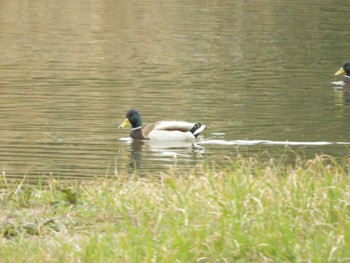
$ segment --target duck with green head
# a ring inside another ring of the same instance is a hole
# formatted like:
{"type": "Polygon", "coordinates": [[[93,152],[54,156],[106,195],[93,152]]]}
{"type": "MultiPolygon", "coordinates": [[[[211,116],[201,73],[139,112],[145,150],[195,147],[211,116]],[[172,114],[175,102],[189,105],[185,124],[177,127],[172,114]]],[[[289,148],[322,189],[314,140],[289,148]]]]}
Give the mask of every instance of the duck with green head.
{"type": "Polygon", "coordinates": [[[334,74],[337,75],[345,74],[342,81],[347,84],[350,84],[350,60],[345,62],[344,62],[340,69],[334,74]]]}
{"type": "Polygon", "coordinates": [[[200,123],[192,123],[181,121],[161,121],[154,123],[148,125],[143,128],[141,115],[137,109],[130,109],[127,113],[124,122],[118,128],[124,128],[131,125],[131,130],[130,137],[134,139],[145,140],[172,141],[192,141],[205,129],[205,125],[201,125],[200,123]]]}

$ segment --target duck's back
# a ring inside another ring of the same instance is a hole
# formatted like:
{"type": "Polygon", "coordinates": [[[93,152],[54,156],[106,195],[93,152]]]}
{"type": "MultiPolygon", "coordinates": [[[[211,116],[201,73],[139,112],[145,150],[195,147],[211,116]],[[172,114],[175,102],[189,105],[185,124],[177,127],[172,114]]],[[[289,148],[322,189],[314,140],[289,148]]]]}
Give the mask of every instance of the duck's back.
{"type": "Polygon", "coordinates": [[[156,123],[155,122],[153,130],[158,130],[175,131],[179,131],[186,132],[190,130],[193,127],[194,123],[192,123],[181,121],[161,121],[156,123]]]}

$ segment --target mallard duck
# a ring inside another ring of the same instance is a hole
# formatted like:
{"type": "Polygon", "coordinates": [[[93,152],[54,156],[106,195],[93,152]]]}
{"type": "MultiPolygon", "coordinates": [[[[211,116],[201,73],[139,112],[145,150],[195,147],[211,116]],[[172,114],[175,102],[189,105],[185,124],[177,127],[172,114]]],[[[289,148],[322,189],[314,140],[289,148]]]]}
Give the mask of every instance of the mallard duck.
{"type": "Polygon", "coordinates": [[[345,61],[347,62],[344,62],[342,66],[335,74],[336,75],[346,74],[343,77],[343,82],[347,84],[350,84],[350,61],[345,61]]]}
{"type": "Polygon", "coordinates": [[[190,123],[182,121],[160,121],[146,126],[142,129],[142,119],[140,113],[135,109],[130,109],[127,113],[124,122],[118,128],[124,128],[131,124],[132,129],[131,130],[130,137],[134,139],[147,140],[170,141],[188,141],[193,140],[205,129],[205,125],[201,125],[200,123],[190,123]]]}

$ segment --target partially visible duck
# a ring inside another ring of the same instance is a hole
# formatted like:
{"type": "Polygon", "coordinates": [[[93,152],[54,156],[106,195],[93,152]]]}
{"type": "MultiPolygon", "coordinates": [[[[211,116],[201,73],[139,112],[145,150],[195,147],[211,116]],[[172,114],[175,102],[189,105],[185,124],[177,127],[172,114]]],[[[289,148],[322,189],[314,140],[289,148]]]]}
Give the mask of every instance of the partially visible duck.
{"type": "Polygon", "coordinates": [[[124,122],[118,128],[124,128],[131,124],[132,129],[131,130],[130,137],[134,139],[145,140],[172,141],[192,141],[205,129],[205,125],[201,125],[200,123],[190,123],[182,121],[160,121],[146,126],[142,129],[142,119],[140,113],[135,109],[130,109],[127,113],[124,122]]]}
{"type": "Polygon", "coordinates": [[[342,81],[347,84],[350,84],[350,61],[345,61],[347,62],[344,62],[342,66],[335,74],[336,75],[338,75],[345,74],[342,81]]]}

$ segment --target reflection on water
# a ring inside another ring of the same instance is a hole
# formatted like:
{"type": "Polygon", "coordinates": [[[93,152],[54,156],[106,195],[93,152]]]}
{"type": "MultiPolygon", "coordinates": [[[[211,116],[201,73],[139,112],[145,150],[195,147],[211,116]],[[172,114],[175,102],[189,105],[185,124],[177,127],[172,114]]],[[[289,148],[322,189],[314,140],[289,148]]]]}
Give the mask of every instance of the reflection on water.
{"type": "Polygon", "coordinates": [[[335,104],[340,107],[349,107],[350,105],[350,84],[349,86],[345,85],[347,86],[335,87],[334,90],[335,104]]]}
{"type": "Polygon", "coordinates": [[[307,150],[310,154],[327,153],[342,156],[348,154],[348,145],[336,142],[349,142],[350,119],[349,92],[345,89],[334,89],[331,82],[339,80],[332,75],[341,62],[347,60],[349,37],[346,27],[339,27],[347,18],[346,8],[350,7],[350,1],[337,5],[319,0],[308,3],[304,1],[197,1],[111,1],[33,1],[5,0],[0,3],[0,149],[0,168],[5,176],[18,178],[59,177],[63,179],[88,178],[134,172],[135,168],[145,173],[156,173],[175,166],[186,171],[216,155],[232,156],[244,150],[248,155],[265,152],[281,154],[286,142],[307,142],[307,144],[288,146],[307,150]],[[116,124],[122,121],[126,110],[134,107],[142,110],[144,124],[160,120],[201,121],[207,127],[197,145],[153,145],[148,142],[133,142],[122,140],[126,133],[117,129],[116,124]]]}
{"type": "Polygon", "coordinates": [[[129,170],[129,174],[133,174],[133,173],[141,168],[142,162],[142,148],[144,143],[145,143],[144,141],[136,140],[131,142],[131,148],[130,159],[128,163],[130,169],[129,170]]]}
{"type": "Polygon", "coordinates": [[[127,138],[122,138],[120,139],[130,147],[130,151],[128,164],[129,168],[129,174],[142,174],[157,171],[162,170],[161,167],[173,168],[191,166],[199,159],[203,159],[205,148],[200,143],[201,140],[193,143],[177,141],[175,142],[148,141],[134,140],[127,138]],[[143,162],[143,157],[145,160],[145,165],[143,162]]]}

